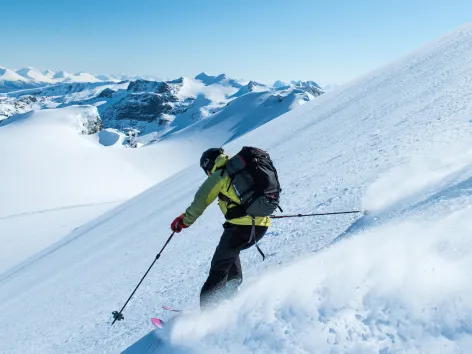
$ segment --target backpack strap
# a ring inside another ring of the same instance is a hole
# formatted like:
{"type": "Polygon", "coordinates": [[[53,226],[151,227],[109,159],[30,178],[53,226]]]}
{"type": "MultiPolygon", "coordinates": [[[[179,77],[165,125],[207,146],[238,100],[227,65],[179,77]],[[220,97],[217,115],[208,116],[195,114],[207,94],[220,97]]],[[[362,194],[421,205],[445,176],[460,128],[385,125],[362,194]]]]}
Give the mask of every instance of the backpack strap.
{"type": "Polygon", "coordinates": [[[225,216],[226,220],[230,220],[240,218],[248,215],[242,205],[239,205],[233,202],[235,205],[236,206],[227,209],[227,212],[225,216]]]}
{"type": "Polygon", "coordinates": [[[257,240],[255,236],[255,219],[256,218],[252,217],[252,225],[250,237],[248,244],[251,244],[254,240],[254,243],[258,251],[262,257],[263,261],[264,261],[266,257],[258,245],[257,240]]]}
{"type": "Polygon", "coordinates": [[[225,215],[225,219],[228,220],[235,219],[246,216],[247,215],[245,209],[239,204],[230,199],[229,197],[220,192],[217,197],[228,204],[227,212],[225,215]],[[230,208],[228,206],[235,205],[230,208]]]}

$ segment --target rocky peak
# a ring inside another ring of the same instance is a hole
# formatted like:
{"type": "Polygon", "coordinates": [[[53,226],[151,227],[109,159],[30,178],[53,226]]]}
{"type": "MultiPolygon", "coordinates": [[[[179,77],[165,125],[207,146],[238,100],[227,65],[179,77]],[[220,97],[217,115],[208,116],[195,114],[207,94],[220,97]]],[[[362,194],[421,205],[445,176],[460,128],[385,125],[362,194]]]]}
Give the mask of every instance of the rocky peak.
{"type": "Polygon", "coordinates": [[[193,79],[198,80],[205,81],[213,77],[204,72],[203,72],[199,74],[193,79]]]}
{"type": "Polygon", "coordinates": [[[290,84],[286,82],[279,80],[278,80],[274,82],[273,87],[278,89],[282,88],[286,88],[290,87],[290,84]]]}
{"type": "Polygon", "coordinates": [[[91,135],[96,133],[103,129],[102,121],[95,107],[93,109],[87,110],[82,113],[77,115],[78,120],[81,127],[80,133],[86,135],[91,135]]]}
{"type": "Polygon", "coordinates": [[[100,98],[112,98],[115,92],[115,91],[109,88],[105,88],[98,96],[100,98]]]}
{"type": "Polygon", "coordinates": [[[146,80],[140,80],[131,81],[127,89],[130,92],[159,92],[159,91],[164,84],[163,82],[150,81],[146,80]]]}
{"type": "Polygon", "coordinates": [[[252,91],[258,86],[264,86],[256,82],[251,80],[246,86],[247,86],[248,91],[252,91]]]}

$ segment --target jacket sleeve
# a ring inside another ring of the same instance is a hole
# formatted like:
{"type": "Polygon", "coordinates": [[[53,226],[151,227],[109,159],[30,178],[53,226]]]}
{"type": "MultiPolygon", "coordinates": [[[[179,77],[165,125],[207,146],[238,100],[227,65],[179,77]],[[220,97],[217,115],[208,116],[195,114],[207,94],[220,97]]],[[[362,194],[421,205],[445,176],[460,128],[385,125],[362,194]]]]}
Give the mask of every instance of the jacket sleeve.
{"type": "Polygon", "coordinates": [[[203,213],[206,208],[216,199],[221,190],[224,180],[220,173],[214,173],[207,178],[205,182],[201,185],[194,198],[194,200],[185,212],[183,221],[185,225],[189,226],[193,224],[203,213]]]}

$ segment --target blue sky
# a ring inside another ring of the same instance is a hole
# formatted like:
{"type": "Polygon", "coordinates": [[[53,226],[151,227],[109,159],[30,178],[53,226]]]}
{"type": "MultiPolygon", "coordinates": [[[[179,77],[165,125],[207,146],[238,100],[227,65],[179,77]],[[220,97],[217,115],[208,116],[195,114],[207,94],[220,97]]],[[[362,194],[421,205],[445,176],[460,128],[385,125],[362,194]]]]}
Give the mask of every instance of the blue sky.
{"type": "Polygon", "coordinates": [[[152,74],[167,78],[194,76],[203,70],[211,74],[226,73],[232,77],[270,82],[276,80],[309,79],[325,83],[343,83],[391,61],[471,20],[472,1],[468,0],[258,0],[125,0],[66,0],[20,1],[1,0],[2,20],[0,27],[0,65],[13,69],[29,66],[74,72],[85,71],[97,74],[106,73],[152,74]]]}

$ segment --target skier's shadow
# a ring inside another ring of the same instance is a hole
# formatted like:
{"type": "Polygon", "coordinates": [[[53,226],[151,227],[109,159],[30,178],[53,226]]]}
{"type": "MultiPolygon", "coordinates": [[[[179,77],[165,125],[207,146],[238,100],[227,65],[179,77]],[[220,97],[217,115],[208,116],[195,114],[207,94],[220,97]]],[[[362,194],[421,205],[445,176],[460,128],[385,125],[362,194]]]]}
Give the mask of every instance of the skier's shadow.
{"type": "Polygon", "coordinates": [[[122,352],[122,354],[190,354],[196,352],[190,348],[181,347],[177,345],[173,344],[166,340],[166,336],[165,332],[171,331],[173,324],[173,320],[172,319],[166,322],[166,327],[164,330],[160,329],[153,330],[134,343],[122,352]],[[161,333],[163,337],[161,339],[161,333]]]}
{"type": "Polygon", "coordinates": [[[164,348],[165,344],[163,340],[158,337],[154,330],[153,330],[136,342],[122,352],[122,354],[157,354],[160,350],[164,348]]]}

